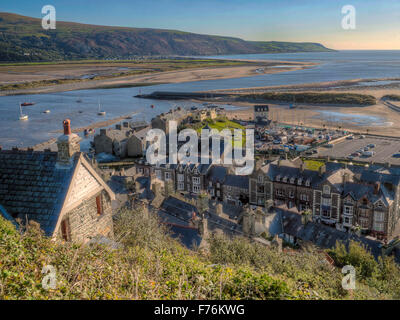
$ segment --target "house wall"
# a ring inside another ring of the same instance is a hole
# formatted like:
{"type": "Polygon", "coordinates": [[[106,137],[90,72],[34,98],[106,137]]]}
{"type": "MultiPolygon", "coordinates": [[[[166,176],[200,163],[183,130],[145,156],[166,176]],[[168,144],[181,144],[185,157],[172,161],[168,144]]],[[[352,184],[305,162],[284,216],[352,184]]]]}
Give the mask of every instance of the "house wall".
{"type": "Polygon", "coordinates": [[[96,135],[94,138],[94,146],[96,154],[103,153],[113,154],[113,142],[111,138],[104,134],[99,134],[101,135],[96,135]]]}
{"type": "Polygon", "coordinates": [[[127,156],[130,157],[135,157],[142,156],[143,154],[143,144],[141,140],[135,136],[131,136],[127,141],[127,156]]]}
{"type": "MultiPolygon", "coordinates": [[[[70,240],[76,242],[86,242],[97,235],[101,235],[113,239],[113,227],[112,214],[111,201],[107,193],[103,190],[94,196],[84,201],[77,207],[64,215],[63,220],[67,219],[69,224],[69,230],[70,240]],[[97,212],[97,208],[96,197],[101,195],[103,212],[100,216],[97,212]]],[[[60,227],[57,233],[59,238],[62,239],[62,232],[60,227]]]]}

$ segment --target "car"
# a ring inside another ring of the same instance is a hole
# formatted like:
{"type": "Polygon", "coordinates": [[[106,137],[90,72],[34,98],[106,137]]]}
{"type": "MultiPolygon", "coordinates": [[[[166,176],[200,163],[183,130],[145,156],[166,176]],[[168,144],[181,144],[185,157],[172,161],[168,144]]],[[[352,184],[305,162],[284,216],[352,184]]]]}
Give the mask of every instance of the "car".
{"type": "Polygon", "coordinates": [[[363,154],[363,156],[368,157],[370,157],[374,155],[374,152],[372,151],[365,151],[363,154]]]}
{"type": "Polygon", "coordinates": [[[317,154],[318,152],[318,150],[314,149],[312,151],[313,154],[317,154]]]}
{"type": "Polygon", "coordinates": [[[363,150],[365,151],[369,151],[369,147],[367,146],[366,148],[365,146],[363,150]]]}
{"type": "Polygon", "coordinates": [[[375,147],[375,144],[370,144],[366,147],[373,148],[375,147]]]}
{"type": "Polygon", "coordinates": [[[281,143],[282,142],[278,140],[274,140],[273,143],[274,144],[276,145],[281,143]]]}
{"type": "Polygon", "coordinates": [[[400,158],[400,153],[396,153],[391,156],[395,158],[400,158]]]}
{"type": "Polygon", "coordinates": [[[359,139],[364,139],[365,137],[365,135],[361,135],[360,134],[359,139]]]}
{"type": "Polygon", "coordinates": [[[348,158],[347,159],[351,160],[355,158],[354,156],[350,155],[346,157],[348,158]]]}
{"type": "Polygon", "coordinates": [[[352,140],[355,138],[353,136],[349,136],[345,138],[348,140],[352,140]]]}
{"type": "Polygon", "coordinates": [[[333,148],[333,144],[328,143],[328,144],[325,145],[326,148],[333,148]]]}
{"type": "Polygon", "coordinates": [[[350,155],[354,157],[359,157],[361,154],[359,152],[355,152],[350,155]]]}

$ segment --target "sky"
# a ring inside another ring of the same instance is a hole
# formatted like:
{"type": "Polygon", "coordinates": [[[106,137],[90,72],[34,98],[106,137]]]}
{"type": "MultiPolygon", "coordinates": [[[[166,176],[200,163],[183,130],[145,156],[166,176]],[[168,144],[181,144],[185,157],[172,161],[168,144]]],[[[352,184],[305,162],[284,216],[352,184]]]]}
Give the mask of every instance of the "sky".
{"type": "Polygon", "coordinates": [[[377,49],[381,50],[400,49],[400,0],[235,0],[80,0],[0,0],[0,11],[14,13],[39,18],[43,17],[41,10],[44,5],[52,5],[56,8],[57,20],[104,25],[172,29],[198,33],[238,37],[247,40],[271,41],[319,42],[330,48],[341,50],[365,50],[377,49]],[[355,29],[342,29],[342,19],[347,15],[341,13],[344,5],[352,5],[355,9],[355,29]]]}

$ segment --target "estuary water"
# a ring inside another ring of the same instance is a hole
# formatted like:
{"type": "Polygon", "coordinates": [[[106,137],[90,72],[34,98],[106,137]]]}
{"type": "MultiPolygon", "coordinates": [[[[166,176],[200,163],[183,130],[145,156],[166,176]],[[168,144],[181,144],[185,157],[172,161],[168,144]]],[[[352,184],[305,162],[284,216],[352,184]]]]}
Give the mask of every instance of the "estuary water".
{"type": "Polygon", "coordinates": [[[297,84],[329,81],[346,80],[358,78],[372,79],[381,78],[400,78],[400,51],[340,51],[334,52],[275,54],[240,55],[230,56],[219,56],[215,58],[229,59],[275,60],[290,61],[305,61],[321,63],[309,69],[271,74],[265,74],[242,78],[213,80],[130,88],[83,90],[59,93],[10,96],[0,97],[0,145],[4,148],[31,146],[60,135],[54,131],[61,129],[63,119],[69,118],[73,127],[84,127],[96,122],[113,119],[127,114],[137,112],[137,117],[148,121],[157,114],[167,111],[177,105],[191,107],[194,103],[184,102],[137,99],[132,97],[140,93],[150,93],[154,91],[195,91],[253,87],[297,84]],[[25,107],[23,112],[29,115],[29,121],[18,121],[19,107],[20,102],[35,102],[35,106],[25,107]],[[97,115],[99,101],[106,112],[106,116],[101,117],[97,115]],[[44,114],[43,110],[51,110],[50,114],[44,114]],[[149,108],[153,103],[157,107],[149,108]],[[82,103],[76,103],[80,98],[82,103]]]}

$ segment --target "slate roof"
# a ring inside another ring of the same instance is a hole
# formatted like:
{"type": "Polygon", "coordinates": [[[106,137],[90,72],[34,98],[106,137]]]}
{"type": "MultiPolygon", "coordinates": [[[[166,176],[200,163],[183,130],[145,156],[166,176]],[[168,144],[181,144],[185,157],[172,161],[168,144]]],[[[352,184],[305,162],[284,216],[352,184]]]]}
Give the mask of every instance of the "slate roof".
{"type": "Polygon", "coordinates": [[[184,201],[178,199],[174,197],[168,197],[168,198],[164,200],[161,206],[161,209],[174,216],[180,219],[185,221],[189,221],[193,216],[193,212],[198,213],[198,211],[196,207],[184,201]]]}
{"type": "Polygon", "coordinates": [[[224,185],[244,189],[248,189],[249,187],[249,181],[248,176],[231,175],[227,175],[225,180],[224,185]]]}
{"type": "Polygon", "coordinates": [[[220,166],[213,166],[210,171],[208,175],[208,180],[212,181],[214,183],[219,182],[221,183],[225,181],[226,176],[228,172],[228,170],[226,167],[220,166]]]}
{"type": "Polygon", "coordinates": [[[41,227],[48,235],[52,234],[58,219],[58,215],[56,215],[60,210],[72,177],[77,161],[77,157],[75,157],[75,162],[71,169],[60,169],[56,168],[57,152],[46,152],[18,151],[6,150],[0,152],[0,202],[11,216],[14,218],[33,220],[39,223],[41,227]]]}
{"type": "Polygon", "coordinates": [[[302,222],[301,215],[292,212],[280,210],[283,232],[289,234],[305,241],[309,241],[322,248],[334,248],[337,241],[343,242],[347,247],[351,240],[359,242],[366,246],[369,251],[377,258],[381,255],[382,251],[381,249],[382,243],[374,240],[363,237],[359,237],[351,233],[343,232],[331,227],[319,223],[309,222],[305,225],[302,222]]]}

